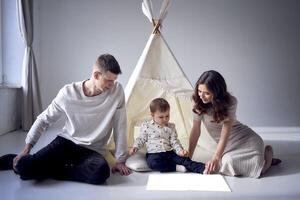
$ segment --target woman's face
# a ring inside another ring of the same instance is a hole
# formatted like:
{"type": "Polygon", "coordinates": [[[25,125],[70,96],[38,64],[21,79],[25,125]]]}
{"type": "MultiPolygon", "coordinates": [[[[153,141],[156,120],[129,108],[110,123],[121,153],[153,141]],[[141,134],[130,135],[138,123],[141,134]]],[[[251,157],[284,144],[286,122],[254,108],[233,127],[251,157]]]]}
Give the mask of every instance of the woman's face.
{"type": "Polygon", "coordinates": [[[209,91],[205,84],[199,84],[198,87],[198,94],[200,98],[204,104],[211,103],[213,99],[213,95],[212,92],[209,91]]]}

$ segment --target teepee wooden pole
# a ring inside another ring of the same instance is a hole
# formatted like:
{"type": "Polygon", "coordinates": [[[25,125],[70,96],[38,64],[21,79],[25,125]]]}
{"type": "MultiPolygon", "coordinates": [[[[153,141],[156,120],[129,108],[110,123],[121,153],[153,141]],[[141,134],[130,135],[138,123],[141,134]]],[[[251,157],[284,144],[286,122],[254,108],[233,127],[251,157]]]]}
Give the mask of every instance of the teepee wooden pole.
{"type": "Polygon", "coordinates": [[[154,26],[152,33],[153,34],[160,34],[160,29],[159,31],[161,24],[159,20],[156,22],[154,21],[156,20],[153,20],[154,26]]]}

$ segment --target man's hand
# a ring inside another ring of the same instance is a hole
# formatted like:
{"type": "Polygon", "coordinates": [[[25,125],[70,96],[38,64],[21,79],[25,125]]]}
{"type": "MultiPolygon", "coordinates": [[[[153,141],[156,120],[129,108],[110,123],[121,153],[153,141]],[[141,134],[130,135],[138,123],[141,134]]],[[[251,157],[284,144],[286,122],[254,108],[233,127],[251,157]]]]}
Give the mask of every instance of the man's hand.
{"type": "Polygon", "coordinates": [[[114,173],[119,172],[122,176],[124,175],[126,176],[131,174],[131,170],[123,163],[116,163],[115,166],[112,167],[112,173],[114,173]]]}
{"type": "Polygon", "coordinates": [[[129,154],[130,156],[134,154],[138,151],[138,148],[134,147],[129,150],[129,154]]]}
{"type": "Polygon", "coordinates": [[[32,145],[30,144],[26,144],[25,147],[22,152],[17,155],[13,160],[13,166],[14,170],[18,171],[16,170],[16,166],[19,160],[24,156],[29,154],[31,149],[32,149],[32,145]]]}
{"type": "Polygon", "coordinates": [[[179,156],[186,157],[190,156],[189,155],[189,152],[188,151],[183,149],[183,151],[182,149],[179,153],[179,156]]]}

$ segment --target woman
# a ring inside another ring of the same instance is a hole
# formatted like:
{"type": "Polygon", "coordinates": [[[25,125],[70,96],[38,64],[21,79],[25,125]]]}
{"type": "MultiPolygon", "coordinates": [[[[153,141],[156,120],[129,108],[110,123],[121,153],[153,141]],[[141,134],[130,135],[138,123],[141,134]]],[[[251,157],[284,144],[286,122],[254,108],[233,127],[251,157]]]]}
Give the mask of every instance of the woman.
{"type": "Polygon", "coordinates": [[[237,102],[236,98],[228,93],[225,81],[221,74],[213,70],[203,72],[196,84],[193,96],[194,104],[193,112],[194,118],[193,125],[189,140],[189,149],[190,157],[192,157],[198,140],[200,135],[202,121],[208,132],[217,143],[217,148],[211,160],[206,163],[207,174],[217,172],[230,176],[244,176],[258,178],[268,170],[272,165],[279,164],[281,160],[273,158],[273,150],[271,146],[264,147],[264,143],[261,137],[255,133],[252,129],[241,123],[236,118],[236,114],[237,102]]]}

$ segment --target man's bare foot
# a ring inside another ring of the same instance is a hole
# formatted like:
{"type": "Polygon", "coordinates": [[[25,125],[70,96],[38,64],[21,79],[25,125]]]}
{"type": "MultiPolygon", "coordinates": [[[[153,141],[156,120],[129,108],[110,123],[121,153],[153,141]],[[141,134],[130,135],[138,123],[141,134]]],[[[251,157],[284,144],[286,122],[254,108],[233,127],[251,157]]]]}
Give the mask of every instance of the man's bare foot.
{"type": "Polygon", "coordinates": [[[265,152],[264,156],[265,158],[265,162],[264,166],[262,170],[262,174],[266,173],[266,171],[270,168],[272,164],[273,154],[273,150],[272,146],[268,145],[265,148],[265,152]]]}

